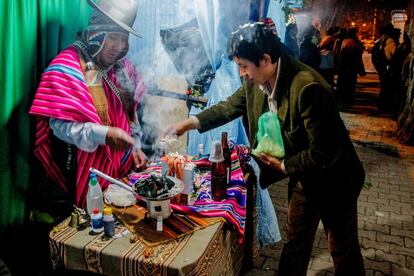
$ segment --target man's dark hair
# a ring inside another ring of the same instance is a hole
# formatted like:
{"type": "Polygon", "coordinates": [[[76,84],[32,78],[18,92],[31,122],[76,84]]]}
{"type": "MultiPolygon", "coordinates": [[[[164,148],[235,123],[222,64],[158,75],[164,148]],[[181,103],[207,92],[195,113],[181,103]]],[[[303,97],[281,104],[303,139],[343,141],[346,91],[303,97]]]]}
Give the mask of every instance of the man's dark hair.
{"type": "Polygon", "coordinates": [[[256,22],[258,23],[247,24],[241,27],[236,31],[232,33],[228,43],[227,50],[228,56],[231,60],[235,57],[242,58],[253,62],[258,67],[264,54],[268,54],[271,58],[271,62],[275,63],[281,55],[281,43],[279,38],[262,22],[256,22]]]}

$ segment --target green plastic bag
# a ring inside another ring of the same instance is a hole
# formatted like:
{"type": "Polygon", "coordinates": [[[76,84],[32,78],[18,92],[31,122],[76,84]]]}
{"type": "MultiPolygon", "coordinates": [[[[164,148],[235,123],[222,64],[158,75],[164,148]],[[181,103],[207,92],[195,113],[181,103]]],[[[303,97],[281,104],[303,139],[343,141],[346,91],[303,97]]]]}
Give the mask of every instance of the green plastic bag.
{"type": "Polygon", "coordinates": [[[285,154],[284,146],[282,138],[280,125],[279,120],[276,113],[270,111],[263,114],[259,117],[257,137],[258,143],[257,147],[251,152],[255,155],[266,154],[279,158],[283,158],[285,154]]]}

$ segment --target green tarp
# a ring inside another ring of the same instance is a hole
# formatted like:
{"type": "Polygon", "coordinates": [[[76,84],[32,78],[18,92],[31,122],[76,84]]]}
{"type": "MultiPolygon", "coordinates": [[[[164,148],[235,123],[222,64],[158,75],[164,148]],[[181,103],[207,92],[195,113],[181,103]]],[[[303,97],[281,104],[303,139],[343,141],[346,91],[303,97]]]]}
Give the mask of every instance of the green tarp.
{"type": "Polygon", "coordinates": [[[86,0],[0,0],[0,7],[0,63],[2,67],[0,75],[0,197],[0,235],[9,226],[23,225],[28,216],[31,203],[36,195],[33,191],[37,191],[42,172],[39,168],[33,155],[34,133],[34,126],[35,120],[28,115],[28,110],[42,72],[47,65],[56,54],[74,41],[77,32],[82,30],[87,24],[90,8],[86,0]]]}

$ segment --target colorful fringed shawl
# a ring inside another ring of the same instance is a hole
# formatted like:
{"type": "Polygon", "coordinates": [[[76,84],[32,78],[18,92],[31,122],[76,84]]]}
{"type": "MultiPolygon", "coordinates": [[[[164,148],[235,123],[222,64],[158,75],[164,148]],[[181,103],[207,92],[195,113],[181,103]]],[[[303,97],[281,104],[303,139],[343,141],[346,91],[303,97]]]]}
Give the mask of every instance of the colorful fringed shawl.
{"type": "MultiPolygon", "coordinates": [[[[230,186],[227,190],[227,199],[221,202],[213,201],[209,192],[204,189],[201,189],[198,195],[198,199],[194,205],[180,205],[172,204],[173,210],[189,214],[194,213],[209,217],[222,217],[233,226],[239,235],[240,242],[242,241],[244,236],[246,217],[246,184],[240,165],[236,151],[234,150],[231,157],[232,161],[231,170],[231,181],[230,186]]],[[[208,175],[204,184],[208,184],[211,179],[208,175]]]]}
{"type": "MultiPolygon", "coordinates": [[[[47,173],[54,181],[62,186],[64,190],[68,190],[66,182],[61,171],[54,159],[51,143],[52,130],[49,126],[49,117],[74,122],[90,122],[98,124],[103,124],[97,113],[92,97],[85,82],[76,46],[71,46],[59,53],[44,72],[42,76],[41,81],[30,110],[30,114],[37,117],[35,150],[35,154],[44,167],[47,173]]],[[[115,151],[106,146],[99,146],[95,152],[90,153],[77,149],[76,202],[77,206],[84,206],[88,187],[89,168],[93,167],[113,177],[118,178],[126,174],[131,167],[132,161],[132,154],[128,151],[115,151]]],[[[122,109],[122,104],[104,81],[103,86],[108,101],[109,126],[118,127],[131,134],[128,118],[122,109]]],[[[138,77],[133,66],[124,59],[122,64],[133,79],[138,77]]],[[[109,78],[117,85],[113,67],[108,73],[109,78]]],[[[105,180],[99,179],[101,185],[104,189],[108,184],[105,180]]]]}
{"type": "MultiPolygon", "coordinates": [[[[231,158],[232,159],[231,172],[231,181],[230,186],[227,190],[227,199],[223,201],[219,202],[212,200],[209,187],[211,178],[209,174],[208,174],[203,181],[202,187],[198,193],[197,200],[193,205],[185,205],[171,204],[172,209],[177,212],[199,215],[207,217],[221,217],[225,218],[227,222],[231,224],[237,232],[239,237],[239,241],[242,242],[244,238],[246,218],[246,182],[244,178],[243,172],[240,166],[239,156],[237,154],[236,150],[233,150],[231,158]]],[[[140,179],[149,177],[150,173],[161,173],[161,166],[151,166],[146,172],[140,173],[134,173],[129,175],[129,180],[131,186],[140,179]]]]}

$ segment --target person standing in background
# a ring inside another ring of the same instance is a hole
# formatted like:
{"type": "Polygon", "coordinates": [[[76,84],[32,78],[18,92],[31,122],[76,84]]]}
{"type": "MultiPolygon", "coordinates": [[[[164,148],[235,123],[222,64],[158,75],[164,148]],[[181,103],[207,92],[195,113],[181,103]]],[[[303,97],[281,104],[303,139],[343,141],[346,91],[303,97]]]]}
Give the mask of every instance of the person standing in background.
{"type": "Polygon", "coordinates": [[[299,47],[299,59],[300,61],[318,71],[319,71],[319,67],[320,65],[321,59],[319,51],[317,47],[318,41],[317,34],[317,30],[313,27],[309,27],[305,32],[302,40],[299,47]]]}
{"type": "Polygon", "coordinates": [[[335,36],[334,38],[335,28],[330,27],[327,31],[325,38],[324,36],[323,38],[318,46],[320,53],[321,60],[320,69],[321,74],[329,84],[333,87],[334,87],[334,78],[335,72],[334,57],[333,50],[335,42],[335,36]]]}
{"type": "Polygon", "coordinates": [[[394,40],[393,35],[395,35],[394,31],[394,27],[392,23],[388,23],[381,28],[381,32],[382,36],[374,43],[379,46],[377,47],[374,46],[372,56],[374,65],[378,73],[380,81],[380,93],[378,101],[378,111],[383,112],[391,112],[392,110],[394,94],[394,85],[393,74],[391,64],[393,61],[397,48],[398,43],[394,40]],[[378,53],[374,53],[374,48],[378,48],[378,53]]]}
{"type": "Polygon", "coordinates": [[[338,60],[338,69],[337,92],[338,96],[342,97],[346,101],[353,101],[357,80],[357,75],[365,76],[365,70],[362,59],[362,55],[363,51],[362,46],[357,36],[357,28],[351,28],[347,33],[341,44],[338,60]]]}
{"type": "Polygon", "coordinates": [[[297,36],[298,32],[297,25],[294,23],[290,24],[286,27],[285,39],[284,44],[289,48],[292,53],[292,54],[295,59],[299,59],[299,48],[297,40],[297,36]]]}

